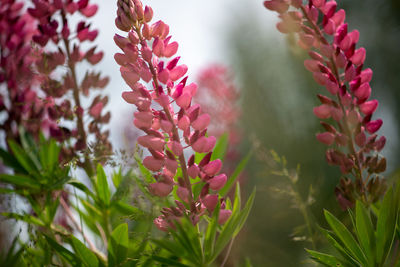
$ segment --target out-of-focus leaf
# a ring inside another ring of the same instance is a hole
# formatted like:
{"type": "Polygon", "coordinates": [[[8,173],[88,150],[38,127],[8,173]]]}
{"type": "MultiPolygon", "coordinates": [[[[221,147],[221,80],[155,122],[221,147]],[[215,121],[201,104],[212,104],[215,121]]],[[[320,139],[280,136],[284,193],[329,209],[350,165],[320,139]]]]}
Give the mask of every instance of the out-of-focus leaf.
{"type": "Polygon", "coordinates": [[[225,161],[224,160],[228,145],[229,137],[228,133],[224,133],[223,135],[219,137],[216,144],[211,157],[211,161],[218,159],[220,159],[221,161],[225,161]]]}
{"type": "Polygon", "coordinates": [[[218,220],[220,208],[220,203],[218,203],[214,211],[213,210],[213,215],[209,224],[208,225],[205,236],[204,241],[204,250],[205,256],[207,261],[210,261],[210,257],[213,255],[215,242],[218,226],[218,220]]]}
{"type": "Polygon", "coordinates": [[[8,143],[14,155],[18,161],[23,167],[23,168],[31,174],[37,172],[38,170],[35,165],[21,146],[14,141],[12,140],[8,140],[8,143]]]}
{"type": "Polygon", "coordinates": [[[235,170],[231,176],[230,176],[225,185],[219,192],[219,195],[224,196],[228,194],[235,182],[243,170],[246,166],[251,157],[252,153],[250,151],[240,162],[237,166],[235,170]]]}
{"type": "Polygon", "coordinates": [[[126,257],[128,249],[129,243],[128,228],[128,224],[124,223],[116,227],[112,233],[111,236],[109,243],[109,260],[110,266],[117,266],[126,261],[126,257]]]}
{"type": "Polygon", "coordinates": [[[93,199],[95,199],[95,195],[90,191],[90,189],[86,188],[88,187],[79,181],[77,180],[71,180],[67,183],[69,184],[80,190],[86,194],[87,195],[88,195],[93,199]]]}
{"type": "Polygon", "coordinates": [[[82,264],[78,257],[70,251],[65,248],[57,243],[56,241],[46,235],[44,235],[49,245],[61,256],[72,266],[81,266],[82,264]]]}
{"type": "Polygon", "coordinates": [[[110,202],[110,191],[108,185],[107,178],[103,168],[99,163],[97,166],[97,190],[100,200],[107,206],[109,206],[110,202]]]}
{"type": "Polygon", "coordinates": [[[41,186],[40,185],[37,181],[28,176],[20,174],[0,174],[0,181],[2,182],[11,184],[16,186],[25,187],[36,190],[39,190],[41,186]]]}
{"type": "Polygon", "coordinates": [[[166,266],[170,266],[185,267],[191,267],[188,265],[183,264],[176,260],[163,257],[153,255],[151,258],[156,261],[166,264],[166,266]]]}
{"type": "Polygon", "coordinates": [[[39,219],[31,215],[25,214],[27,215],[22,215],[14,213],[4,212],[0,214],[5,217],[14,219],[26,222],[29,224],[32,224],[43,227],[45,226],[45,223],[39,219]]]}
{"type": "Polygon", "coordinates": [[[5,150],[1,148],[0,149],[0,157],[5,165],[12,168],[16,171],[22,173],[27,173],[26,171],[16,158],[11,154],[5,150]]]}
{"type": "Polygon", "coordinates": [[[91,267],[95,267],[99,266],[99,261],[95,254],[80,241],[74,237],[72,235],[71,238],[71,245],[73,248],[76,254],[75,254],[82,262],[85,266],[91,267]]]}

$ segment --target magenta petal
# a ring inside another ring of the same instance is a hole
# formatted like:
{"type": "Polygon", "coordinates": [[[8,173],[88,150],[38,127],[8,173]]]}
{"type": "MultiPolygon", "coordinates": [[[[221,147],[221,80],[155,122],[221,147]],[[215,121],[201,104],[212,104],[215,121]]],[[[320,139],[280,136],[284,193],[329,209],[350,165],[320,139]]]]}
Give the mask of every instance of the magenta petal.
{"type": "Polygon", "coordinates": [[[380,119],[379,119],[372,121],[368,122],[365,126],[367,130],[370,134],[372,134],[378,131],[382,125],[383,123],[384,122],[380,119]]]}

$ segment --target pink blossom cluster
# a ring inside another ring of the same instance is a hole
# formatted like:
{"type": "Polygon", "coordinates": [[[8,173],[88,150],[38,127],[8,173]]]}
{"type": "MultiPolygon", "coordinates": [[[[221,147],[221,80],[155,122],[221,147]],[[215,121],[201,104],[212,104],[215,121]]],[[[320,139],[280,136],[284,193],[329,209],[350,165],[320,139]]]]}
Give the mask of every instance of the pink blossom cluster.
{"type": "Polygon", "coordinates": [[[221,160],[211,160],[212,151],[217,139],[213,136],[207,136],[207,128],[210,122],[210,115],[201,111],[200,105],[191,103],[198,86],[194,83],[187,84],[188,77],[183,77],[187,71],[187,66],[183,64],[178,64],[180,57],[174,57],[178,48],[178,42],[172,42],[169,33],[169,26],[161,21],[150,24],[153,16],[153,11],[150,6],[143,7],[140,0],[119,0],[117,13],[116,24],[119,29],[128,33],[127,38],[116,34],[114,40],[124,53],[115,53],[115,60],[121,66],[120,71],[126,83],[130,86],[131,90],[122,94],[123,99],[127,102],[136,106],[134,125],[147,134],[138,138],[138,143],[149,151],[149,155],[143,159],[143,165],[153,173],[156,182],[149,185],[149,190],[155,195],[162,197],[168,196],[174,188],[181,201],[175,200],[176,206],[162,209],[162,215],[154,220],[156,226],[164,232],[173,227],[174,221],[185,214],[189,216],[193,224],[197,223],[203,214],[212,214],[218,202],[221,201],[221,208],[219,222],[224,223],[229,217],[232,211],[225,209],[224,201],[216,194],[225,184],[227,179],[226,175],[219,173],[222,166],[221,160]],[[196,152],[206,154],[197,165],[194,153],[186,161],[185,154],[185,148],[191,148],[196,152]],[[203,185],[199,196],[195,196],[192,189],[194,185],[199,183],[203,185]]]}
{"type": "Polygon", "coordinates": [[[314,113],[318,118],[326,120],[321,122],[325,131],[316,135],[320,142],[333,147],[327,150],[326,157],[329,163],[340,166],[341,172],[345,175],[351,173],[357,179],[355,184],[347,177],[342,178],[341,184],[336,190],[336,195],[342,207],[347,207],[358,197],[365,197],[367,192],[371,194],[371,202],[384,192],[384,185],[377,173],[384,171],[386,167],[386,160],[377,153],[384,147],[386,140],[384,136],[379,137],[376,133],[382,125],[382,119],[372,120],[372,116],[378,106],[378,100],[370,99],[371,93],[370,82],[372,78],[372,70],[368,68],[364,69],[364,63],[366,56],[366,48],[356,46],[359,39],[359,34],[358,30],[348,31],[348,25],[345,21],[345,13],[343,9],[337,11],[337,3],[333,0],[329,1],[321,0],[311,0],[305,5],[302,0],[269,0],[264,2],[264,6],[268,9],[278,12],[281,20],[277,25],[278,30],[283,33],[292,33],[298,35],[298,45],[309,52],[310,59],[305,60],[304,64],[307,69],[312,72],[316,82],[327,89],[328,95],[317,95],[322,104],[314,108],[314,113]],[[336,127],[332,124],[336,122],[336,127]]]}
{"type": "Polygon", "coordinates": [[[86,20],[97,12],[98,7],[87,0],[32,0],[32,6],[26,9],[22,3],[11,0],[2,0],[1,10],[2,31],[1,48],[9,51],[2,51],[2,69],[5,74],[0,71],[1,81],[7,81],[7,101],[1,101],[0,107],[6,107],[8,118],[4,127],[12,128],[6,125],[20,125],[21,121],[17,116],[22,116],[30,125],[23,124],[31,134],[37,135],[40,129],[48,129],[49,135],[62,142],[74,137],[75,141],[72,146],[63,148],[63,158],[67,160],[76,155],[76,151],[81,151],[87,148],[87,134],[93,134],[98,145],[94,145],[95,152],[101,153],[111,151],[111,145],[108,140],[109,131],[101,131],[101,126],[110,120],[110,113],[104,114],[103,109],[109,99],[100,95],[95,96],[90,107],[83,108],[81,104],[81,96],[89,96],[89,88],[104,88],[108,82],[108,77],[101,77],[100,73],[92,71],[87,71],[82,81],[78,81],[76,71],[76,64],[85,60],[95,66],[103,57],[103,51],[96,52],[96,45],[83,52],[79,45],[84,42],[93,42],[98,34],[98,30],[91,30],[86,20]],[[77,24],[75,30],[71,30],[68,20],[70,16],[78,12],[84,17],[77,24]],[[75,126],[64,127],[60,121],[73,121],[75,126]],[[84,119],[85,110],[91,119],[87,128],[84,119]],[[68,66],[68,71],[62,73],[58,67],[68,66]],[[20,112],[22,107],[28,110],[20,112]],[[21,77],[30,74],[28,78],[21,77]],[[29,110],[29,116],[25,115],[29,110]]]}
{"type": "Polygon", "coordinates": [[[32,53],[30,41],[35,33],[35,21],[30,15],[24,12],[24,3],[13,0],[0,0],[0,85],[3,85],[0,95],[0,112],[7,114],[7,117],[0,127],[5,132],[6,138],[16,138],[18,135],[17,125],[22,125],[32,133],[36,135],[45,122],[44,118],[45,104],[37,98],[37,95],[33,87],[38,82],[34,74],[31,69],[31,65],[35,63],[36,59],[32,53]]]}

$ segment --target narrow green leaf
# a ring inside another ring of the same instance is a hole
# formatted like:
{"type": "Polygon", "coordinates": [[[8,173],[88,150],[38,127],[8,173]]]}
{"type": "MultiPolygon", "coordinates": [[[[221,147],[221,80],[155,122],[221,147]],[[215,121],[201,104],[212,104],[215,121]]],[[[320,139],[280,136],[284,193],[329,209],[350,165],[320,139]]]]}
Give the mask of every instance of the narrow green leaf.
{"type": "Polygon", "coordinates": [[[335,257],[331,255],[326,254],[311,250],[306,249],[306,251],[310,254],[311,258],[317,262],[322,264],[326,266],[333,267],[337,267],[344,266],[340,261],[340,260],[335,257]]]}
{"type": "Polygon", "coordinates": [[[8,140],[8,143],[14,155],[20,164],[22,165],[24,169],[30,173],[33,173],[37,171],[37,169],[35,165],[31,160],[27,154],[21,146],[14,141],[12,140],[8,140]]]}
{"type": "Polygon", "coordinates": [[[158,262],[166,264],[166,266],[170,266],[185,267],[191,267],[188,265],[183,264],[176,260],[163,257],[153,255],[151,258],[158,262]]]}
{"type": "Polygon", "coordinates": [[[236,229],[234,235],[235,236],[238,234],[244,225],[247,219],[253,205],[255,197],[256,192],[256,188],[254,188],[251,195],[250,196],[246,203],[244,208],[241,211],[239,217],[240,221],[239,224],[236,229]]]}
{"type": "Polygon", "coordinates": [[[224,161],[225,156],[228,146],[229,137],[228,133],[224,133],[223,135],[219,137],[216,144],[211,157],[211,161],[214,160],[219,159],[222,161],[224,161]]]}
{"type": "Polygon", "coordinates": [[[45,223],[38,218],[28,214],[22,215],[14,213],[6,212],[2,212],[1,215],[5,217],[10,218],[17,220],[23,221],[29,224],[32,224],[43,227],[45,226],[45,223]]]}
{"type": "Polygon", "coordinates": [[[95,199],[95,195],[91,192],[89,188],[86,188],[88,187],[79,181],[77,180],[71,180],[67,183],[69,184],[80,190],[93,199],[95,199]]]}
{"type": "Polygon", "coordinates": [[[43,234],[46,240],[51,247],[61,256],[69,263],[72,265],[70,266],[81,266],[82,263],[81,262],[73,253],[62,246],[56,242],[56,241],[44,234],[43,234]]]}
{"type": "Polygon", "coordinates": [[[358,201],[356,203],[356,216],[355,220],[356,225],[357,237],[360,243],[365,255],[366,255],[370,266],[372,266],[375,262],[375,242],[374,231],[371,219],[369,213],[362,202],[358,201]]]}
{"type": "Polygon", "coordinates": [[[110,203],[110,191],[108,185],[107,178],[103,168],[99,163],[97,166],[97,190],[99,197],[103,204],[105,204],[107,207],[110,203]]]}
{"type": "Polygon", "coordinates": [[[364,266],[368,265],[367,264],[367,260],[361,249],[350,232],[349,231],[337,218],[328,211],[324,210],[325,217],[328,223],[334,232],[343,243],[347,249],[351,252],[352,256],[364,266]]]}
{"type": "Polygon", "coordinates": [[[220,203],[218,203],[214,211],[213,210],[213,215],[208,225],[205,236],[204,243],[203,248],[204,246],[204,251],[206,259],[208,263],[211,259],[212,254],[213,256],[214,250],[215,240],[218,227],[218,220],[220,207],[220,203]]]}
{"type": "Polygon", "coordinates": [[[377,262],[383,264],[386,260],[391,248],[395,234],[398,206],[393,195],[393,188],[390,188],[386,194],[384,198],[380,207],[377,221],[376,240],[377,262]]]}
{"type": "Polygon", "coordinates": [[[228,194],[235,182],[243,170],[246,166],[251,157],[252,153],[250,151],[241,161],[238,165],[233,173],[229,178],[224,187],[219,191],[219,195],[224,196],[228,194]]]}
{"type": "Polygon", "coordinates": [[[1,148],[0,149],[0,157],[5,165],[12,168],[16,171],[22,173],[27,173],[26,171],[16,158],[11,154],[5,150],[1,148]]]}
{"type": "Polygon", "coordinates": [[[71,245],[73,248],[75,252],[77,257],[82,261],[85,266],[91,267],[95,267],[99,266],[99,262],[95,254],[89,249],[80,241],[76,238],[72,236],[70,237],[71,245]]]}
{"type": "Polygon", "coordinates": [[[0,174],[0,181],[6,183],[21,187],[27,187],[27,188],[39,190],[41,186],[40,185],[37,181],[33,179],[28,176],[20,174],[16,174],[12,175],[10,174],[0,174]]]}

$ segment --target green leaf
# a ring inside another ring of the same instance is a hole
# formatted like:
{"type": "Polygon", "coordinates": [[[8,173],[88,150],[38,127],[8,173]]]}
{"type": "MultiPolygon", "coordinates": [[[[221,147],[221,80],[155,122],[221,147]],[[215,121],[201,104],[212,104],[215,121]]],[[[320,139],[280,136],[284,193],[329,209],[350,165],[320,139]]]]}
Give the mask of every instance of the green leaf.
{"type": "Polygon", "coordinates": [[[89,249],[80,241],[76,238],[72,236],[70,237],[71,245],[73,248],[75,252],[77,257],[82,261],[85,266],[91,267],[95,267],[99,266],[99,262],[98,259],[94,253],[89,249]]]}
{"type": "Polygon", "coordinates": [[[8,144],[14,155],[18,161],[23,167],[24,169],[30,173],[33,173],[37,171],[37,169],[35,165],[27,154],[21,146],[14,141],[12,140],[8,140],[8,144]]]}
{"type": "Polygon", "coordinates": [[[29,224],[33,224],[38,226],[45,227],[45,223],[38,218],[31,215],[25,214],[26,215],[15,214],[17,213],[2,212],[1,215],[5,217],[10,218],[17,220],[23,221],[29,224]]]}
{"type": "Polygon", "coordinates": [[[225,133],[221,136],[220,136],[216,144],[211,157],[211,161],[218,159],[219,159],[222,161],[224,161],[225,156],[228,146],[229,137],[228,133],[225,133]]]}
{"type": "Polygon", "coordinates": [[[61,256],[69,263],[72,265],[70,266],[81,266],[82,263],[81,262],[73,253],[62,246],[56,242],[56,241],[44,234],[43,234],[46,240],[51,247],[61,256]]]}
{"type": "Polygon", "coordinates": [[[110,202],[110,191],[108,185],[107,178],[103,168],[99,163],[97,166],[97,190],[99,197],[103,204],[104,204],[107,206],[109,206],[110,202]]]}
{"type": "Polygon", "coordinates": [[[393,189],[392,187],[385,195],[380,208],[377,221],[376,240],[377,258],[377,262],[382,264],[385,262],[391,248],[395,234],[396,223],[398,210],[398,204],[395,197],[393,195],[393,189]]]}
{"type": "Polygon", "coordinates": [[[79,181],[77,180],[71,180],[67,183],[82,191],[83,192],[87,195],[88,195],[93,199],[95,199],[95,195],[91,192],[89,188],[86,188],[88,187],[79,181]]]}
{"type": "Polygon", "coordinates": [[[208,262],[212,259],[210,257],[213,255],[214,251],[214,247],[216,235],[218,227],[218,220],[220,207],[220,203],[218,203],[214,211],[213,210],[213,215],[209,224],[208,225],[205,236],[204,243],[204,251],[206,259],[208,262]]]}
{"type": "Polygon", "coordinates": [[[361,249],[350,232],[349,231],[337,218],[328,211],[324,210],[325,217],[328,223],[334,232],[343,243],[349,252],[351,252],[351,255],[364,266],[368,265],[367,264],[367,260],[361,249]]]}
{"type": "Polygon", "coordinates": [[[245,156],[247,157],[243,158],[236,168],[232,175],[230,176],[225,185],[219,192],[219,195],[224,196],[228,194],[231,188],[234,184],[237,179],[243,170],[246,166],[251,157],[252,153],[250,152],[245,156]]]}
{"type": "Polygon", "coordinates": [[[116,227],[112,233],[111,234],[111,238],[109,242],[109,261],[111,266],[114,265],[119,265],[125,261],[126,259],[128,249],[129,245],[128,226],[125,222],[116,227]]]}
{"type": "Polygon", "coordinates": [[[356,225],[357,236],[365,255],[367,256],[368,261],[371,266],[375,263],[375,240],[374,231],[371,219],[369,213],[362,202],[358,201],[356,203],[356,217],[355,221],[356,225]]]}
{"type": "Polygon", "coordinates": [[[191,267],[188,265],[183,264],[176,260],[163,257],[153,255],[151,258],[156,261],[166,264],[166,266],[170,266],[185,267],[191,267]]]}
{"type": "Polygon", "coordinates": [[[40,190],[41,186],[40,185],[37,181],[33,179],[28,176],[20,174],[13,174],[15,175],[7,174],[0,174],[0,181],[6,183],[21,187],[26,187],[31,189],[40,190]]]}
{"type": "Polygon", "coordinates": [[[26,171],[16,158],[11,154],[5,150],[1,148],[0,149],[0,157],[5,165],[12,168],[16,171],[22,173],[27,173],[26,171]]]}
{"type": "Polygon", "coordinates": [[[239,218],[240,219],[239,224],[236,229],[234,235],[235,236],[237,235],[244,225],[244,224],[246,221],[250,212],[254,202],[256,192],[256,188],[254,188],[251,195],[250,196],[246,203],[245,207],[240,211],[239,218]]]}
{"type": "Polygon", "coordinates": [[[335,267],[345,266],[340,262],[340,260],[335,257],[331,255],[326,254],[311,250],[306,249],[306,250],[310,255],[312,259],[326,266],[335,267]]]}

